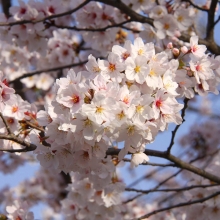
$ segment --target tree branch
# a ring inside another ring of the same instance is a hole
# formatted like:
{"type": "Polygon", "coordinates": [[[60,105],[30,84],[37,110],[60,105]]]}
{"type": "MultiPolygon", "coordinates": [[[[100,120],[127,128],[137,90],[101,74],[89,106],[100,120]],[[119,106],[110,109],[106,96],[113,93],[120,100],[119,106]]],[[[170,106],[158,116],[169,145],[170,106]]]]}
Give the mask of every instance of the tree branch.
{"type": "Polygon", "coordinates": [[[208,22],[206,32],[206,39],[210,41],[214,42],[214,30],[215,20],[214,22],[215,18],[215,10],[217,6],[218,0],[212,0],[211,3],[210,7],[208,11],[208,22]]]}
{"type": "Polygon", "coordinates": [[[127,186],[128,188],[133,186],[140,182],[141,181],[145,179],[149,178],[155,174],[155,173],[159,172],[162,168],[160,167],[143,176],[137,179],[131,183],[127,186]]]}
{"type": "Polygon", "coordinates": [[[8,134],[12,134],[12,133],[9,126],[1,112],[0,111],[0,116],[5,126],[8,133],[8,134]]]}
{"type": "Polygon", "coordinates": [[[217,192],[201,199],[193,200],[194,201],[189,201],[182,203],[181,203],[171,206],[164,208],[159,209],[149,213],[136,219],[137,220],[145,219],[160,212],[166,211],[172,209],[176,208],[190,205],[198,203],[202,203],[205,202],[205,201],[215,197],[219,195],[220,193],[220,191],[217,192]]]}
{"type": "MultiPolygon", "coordinates": [[[[179,174],[182,170],[180,170],[170,176],[168,177],[153,188],[150,190],[153,191],[157,189],[162,185],[171,179],[179,174]]],[[[128,200],[122,203],[126,203],[125,204],[130,202],[139,197],[144,195],[145,194],[141,193],[128,200]]]]}
{"type": "MultiPolygon", "coordinates": [[[[153,26],[153,19],[143,16],[139,14],[132,10],[129,6],[125,4],[121,1],[109,0],[97,0],[97,1],[114,7],[119,9],[120,11],[124,13],[128,16],[129,16],[131,20],[143,23],[147,23],[153,26]]],[[[96,0],[92,0],[94,1],[96,0]]]]}
{"type": "MultiPolygon", "coordinates": [[[[173,131],[172,130],[172,135],[170,144],[167,150],[167,154],[170,154],[171,149],[174,144],[174,142],[175,136],[179,128],[182,124],[178,124],[180,125],[177,125],[173,131]]],[[[184,123],[185,119],[184,120],[185,114],[185,112],[187,108],[187,106],[189,99],[185,98],[184,101],[184,108],[182,110],[181,116],[183,120],[183,122],[181,123],[184,123]]]]}
{"type": "Polygon", "coordinates": [[[214,27],[220,20],[220,15],[217,20],[214,22],[214,27]]]}
{"type": "MultiPolygon", "coordinates": [[[[177,166],[173,163],[167,164],[154,163],[146,162],[139,165],[143,165],[156,166],[163,167],[175,167],[177,166]]],[[[126,158],[122,160],[126,162],[131,162],[131,160],[126,158]]]]}
{"type": "Polygon", "coordinates": [[[2,8],[3,11],[6,17],[9,18],[10,16],[9,9],[11,6],[11,0],[1,0],[2,8]]]}
{"type": "Polygon", "coordinates": [[[207,9],[200,7],[192,2],[191,0],[183,0],[183,1],[187,2],[195,8],[202,11],[208,12],[208,9],[207,9]]]}
{"type": "Polygon", "coordinates": [[[87,0],[85,1],[81,4],[75,8],[71,10],[58,14],[51,15],[41,19],[35,20],[23,20],[12,22],[4,23],[0,23],[0,26],[11,26],[25,24],[30,23],[34,24],[47,21],[48,20],[60,17],[71,14],[77,11],[83,7],[91,1],[89,0],[87,0]]]}
{"type": "Polygon", "coordinates": [[[45,132],[44,128],[35,124],[30,122],[31,121],[24,120],[20,120],[19,123],[22,123],[27,125],[32,128],[42,132],[45,132]]]}
{"type": "MultiPolygon", "coordinates": [[[[199,44],[201,44],[205,45],[210,52],[216,55],[220,55],[220,46],[217,45],[214,40],[202,39],[200,37],[199,42],[199,44]]],[[[191,36],[183,33],[180,34],[182,35],[178,38],[183,41],[188,42],[190,41],[191,36]]]]}
{"type": "MultiPolygon", "coordinates": [[[[216,183],[220,183],[220,177],[217,176],[207,172],[204,170],[196,167],[186,162],[185,162],[178,158],[170,154],[166,154],[168,153],[166,151],[162,152],[163,151],[158,151],[154,150],[146,149],[144,153],[149,156],[153,156],[162,158],[166,159],[175,163],[177,167],[187,170],[205,178],[206,178],[216,183]]],[[[106,155],[118,155],[120,151],[120,149],[117,149],[111,148],[107,150],[106,155]]]]}
{"type": "Polygon", "coordinates": [[[29,143],[17,137],[13,134],[9,134],[11,135],[0,135],[0,139],[10,140],[15,142],[23,146],[25,146],[25,148],[21,149],[0,149],[0,151],[6,151],[11,153],[20,152],[25,152],[34,151],[37,147],[36,145],[29,143]]]}
{"type": "Polygon", "coordinates": [[[140,192],[146,194],[148,194],[154,192],[174,192],[172,191],[179,192],[189,190],[197,188],[206,188],[210,187],[219,186],[219,184],[209,184],[205,185],[193,185],[188,187],[176,188],[159,189],[143,190],[141,190],[133,188],[125,188],[126,191],[135,192],[140,192]]]}
{"type": "Polygon", "coordinates": [[[38,70],[31,72],[27,73],[23,73],[23,75],[11,81],[8,82],[10,83],[14,83],[24,78],[34,76],[32,75],[36,75],[44,72],[49,72],[56,71],[68,68],[79,66],[84,64],[89,61],[87,60],[85,61],[83,61],[78,63],[66,65],[57,67],[51,68],[46,69],[38,70]]]}
{"type": "Polygon", "coordinates": [[[132,22],[132,20],[130,19],[125,21],[124,21],[120,23],[106,26],[107,27],[99,28],[80,28],[73,26],[72,27],[68,26],[64,26],[60,25],[52,24],[51,25],[58,28],[65,29],[73,30],[78,31],[82,31],[97,32],[102,32],[106,31],[106,30],[111,28],[118,27],[125,28],[121,25],[123,25],[127,23],[132,22]]]}

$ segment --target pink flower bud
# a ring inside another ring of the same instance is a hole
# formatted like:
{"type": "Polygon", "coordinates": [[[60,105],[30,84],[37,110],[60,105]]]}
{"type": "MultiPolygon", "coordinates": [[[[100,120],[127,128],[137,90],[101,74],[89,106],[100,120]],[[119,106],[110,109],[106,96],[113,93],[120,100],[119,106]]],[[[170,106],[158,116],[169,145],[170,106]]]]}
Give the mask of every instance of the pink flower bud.
{"type": "Polygon", "coordinates": [[[175,48],[173,48],[172,51],[174,56],[177,57],[178,57],[180,53],[179,49],[175,48]]]}
{"type": "Polygon", "coordinates": [[[188,48],[186,46],[182,46],[181,48],[181,52],[184,54],[186,54],[188,52],[188,48]]]}
{"type": "Polygon", "coordinates": [[[173,45],[172,42],[169,42],[167,45],[167,49],[173,49],[173,45]]]}
{"type": "Polygon", "coordinates": [[[176,36],[174,37],[180,37],[181,35],[180,31],[175,31],[174,35],[176,36]]]}

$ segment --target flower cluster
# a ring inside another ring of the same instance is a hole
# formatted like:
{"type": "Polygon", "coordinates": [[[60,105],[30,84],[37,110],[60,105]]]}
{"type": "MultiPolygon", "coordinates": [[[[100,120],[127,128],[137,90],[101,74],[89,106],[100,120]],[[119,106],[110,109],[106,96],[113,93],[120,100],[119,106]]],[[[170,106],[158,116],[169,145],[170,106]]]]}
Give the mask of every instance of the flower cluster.
{"type": "MultiPolygon", "coordinates": [[[[163,131],[169,123],[173,122],[179,125],[182,120],[179,112],[184,105],[178,103],[176,99],[179,94],[175,91],[179,86],[175,79],[178,71],[179,64],[178,60],[170,59],[165,52],[155,54],[154,44],[144,44],[141,38],[136,38],[133,45],[130,41],[127,41],[124,47],[118,46],[113,47],[107,61],[101,60],[96,60],[91,54],[86,65],[87,71],[83,71],[76,74],[73,70],[69,71],[66,78],[62,78],[56,81],[53,90],[56,95],[52,101],[46,105],[47,111],[41,111],[37,113],[37,118],[39,125],[46,126],[46,141],[51,146],[47,148],[41,146],[37,151],[38,158],[42,164],[68,172],[72,170],[70,160],[79,166],[84,167],[95,159],[104,159],[107,149],[114,146],[117,142],[124,142],[124,147],[119,156],[120,161],[129,152],[134,154],[138,153],[134,158],[137,164],[137,157],[141,158],[146,144],[152,142],[159,131],[163,131]],[[85,164],[85,159],[88,160],[85,164]]],[[[34,143],[40,146],[41,140],[36,141],[36,138],[34,143]]],[[[185,72],[185,78],[189,76],[185,72]]]]}

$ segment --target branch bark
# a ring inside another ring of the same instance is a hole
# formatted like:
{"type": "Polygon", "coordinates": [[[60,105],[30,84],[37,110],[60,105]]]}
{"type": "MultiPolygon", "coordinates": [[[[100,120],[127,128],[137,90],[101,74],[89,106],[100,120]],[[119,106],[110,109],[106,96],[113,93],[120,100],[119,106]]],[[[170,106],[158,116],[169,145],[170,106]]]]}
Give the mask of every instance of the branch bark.
{"type": "MultiPolygon", "coordinates": [[[[205,171],[206,170],[201,169],[181,160],[173,155],[171,154],[167,154],[167,152],[166,151],[162,152],[163,151],[158,151],[154,150],[146,149],[144,153],[149,156],[153,156],[163,158],[168,160],[176,164],[176,168],[177,167],[187,170],[196,174],[212,181],[220,184],[220,178],[217,176],[205,171]]],[[[120,149],[116,149],[112,148],[106,152],[106,155],[118,155],[120,151],[120,149]]]]}
{"type": "Polygon", "coordinates": [[[14,83],[24,78],[34,76],[32,75],[36,75],[45,72],[43,73],[47,72],[51,72],[65,69],[78,66],[85,64],[85,63],[89,61],[87,60],[85,61],[84,61],[77,63],[61,66],[56,67],[52,68],[45,69],[33,71],[34,72],[24,73],[23,74],[23,75],[13,80],[8,82],[10,85],[10,83],[14,83]]]}
{"type": "Polygon", "coordinates": [[[0,26],[11,26],[25,24],[30,23],[34,24],[47,21],[48,20],[50,20],[56,18],[65,16],[73,13],[77,11],[83,7],[91,1],[89,0],[87,0],[75,8],[71,10],[58,14],[51,15],[46,17],[42,19],[34,20],[24,20],[12,22],[2,23],[0,23],[0,26]]]}
{"type": "Polygon", "coordinates": [[[181,203],[171,206],[164,208],[159,209],[149,213],[136,219],[137,220],[145,219],[160,212],[166,211],[172,209],[176,208],[190,205],[198,203],[202,203],[205,202],[205,201],[215,197],[219,195],[220,193],[220,191],[217,192],[201,199],[193,200],[194,201],[189,201],[182,203],[181,203]]]}
{"type": "Polygon", "coordinates": [[[34,151],[37,147],[36,145],[29,143],[19,138],[13,134],[9,134],[11,135],[0,135],[0,139],[9,140],[13,141],[23,146],[25,146],[25,148],[21,149],[0,149],[0,151],[6,151],[10,153],[21,152],[25,152],[34,151]]]}

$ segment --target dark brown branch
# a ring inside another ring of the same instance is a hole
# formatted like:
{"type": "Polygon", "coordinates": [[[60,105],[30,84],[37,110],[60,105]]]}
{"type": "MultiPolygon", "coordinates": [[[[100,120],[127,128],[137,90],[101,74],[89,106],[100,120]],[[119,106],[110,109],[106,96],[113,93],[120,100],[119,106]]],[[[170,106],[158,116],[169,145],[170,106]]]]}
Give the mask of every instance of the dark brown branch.
{"type": "Polygon", "coordinates": [[[220,20],[220,15],[217,20],[214,22],[214,27],[220,20]]]}
{"type": "Polygon", "coordinates": [[[149,178],[155,174],[155,173],[159,172],[162,168],[160,167],[156,169],[145,175],[144,175],[141,177],[137,179],[131,183],[127,186],[128,188],[133,186],[140,182],[141,181],[145,179],[149,178]]]}
{"type": "Polygon", "coordinates": [[[217,192],[201,199],[193,200],[194,201],[189,201],[182,203],[181,203],[174,205],[164,208],[159,209],[149,213],[136,219],[137,220],[145,219],[148,218],[153,215],[157,214],[157,213],[165,211],[176,208],[190,205],[198,203],[202,203],[206,201],[219,195],[220,193],[220,191],[217,192]]]}
{"type": "Polygon", "coordinates": [[[23,73],[23,75],[11,81],[8,82],[10,83],[14,83],[24,78],[34,76],[32,75],[36,75],[44,72],[51,72],[60,70],[73,67],[79,66],[84,64],[89,61],[87,60],[85,61],[83,61],[78,63],[66,65],[57,67],[51,68],[46,69],[38,70],[28,73],[23,73]]]}
{"type": "Polygon", "coordinates": [[[32,128],[42,132],[45,132],[44,128],[35,124],[30,122],[30,121],[25,120],[21,120],[20,122],[19,120],[19,123],[23,123],[27,125],[32,128]]]}
{"type": "MultiPolygon", "coordinates": [[[[143,165],[155,166],[164,167],[176,167],[176,165],[172,163],[168,164],[164,164],[156,163],[145,162],[145,163],[140,164],[143,165]]],[[[125,159],[127,158],[123,159],[123,161],[127,162],[131,162],[131,160],[129,159],[125,159]]]]}
{"type": "Polygon", "coordinates": [[[82,31],[97,32],[102,32],[106,31],[106,30],[111,28],[118,27],[125,28],[121,25],[123,25],[127,23],[132,22],[132,20],[130,19],[125,21],[124,21],[120,23],[106,26],[107,27],[99,28],[80,28],[73,26],[72,27],[68,26],[64,26],[60,25],[52,24],[52,26],[63,29],[66,29],[78,31],[82,31]]]}
{"type": "MultiPolygon", "coordinates": [[[[158,151],[154,150],[146,149],[144,153],[149,156],[153,156],[163,158],[175,163],[177,168],[178,167],[187,170],[205,178],[206,178],[216,183],[219,183],[220,185],[220,177],[217,176],[205,171],[205,170],[198,168],[186,162],[185,162],[178,158],[170,154],[166,154],[168,153],[166,151],[162,152],[163,151],[158,151]]],[[[105,153],[108,155],[118,155],[118,154],[120,151],[120,149],[117,149],[111,148],[105,153]]]]}
{"type": "MultiPolygon", "coordinates": [[[[170,144],[167,150],[167,154],[170,154],[171,149],[174,144],[174,140],[177,132],[179,128],[181,125],[180,123],[179,126],[178,124],[172,132],[172,135],[170,144]]],[[[184,120],[185,115],[185,112],[187,108],[187,106],[189,99],[185,98],[184,101],[184,106],[182,110],[181,116],[183,120],[182,124],[183,122],[184,124],[185,118],[184,120]]]]}
{"type": "MultiPolygon", "coordinates": [[[[157,189],[162,185],[171,179],[179,174],[182,170],[180,170],[178,171],[165,179],[157,185],[152,189],[150,190],[153,191],[157,189]]],[[[128,200],[122,203],[126,203],[125,204],[130,202],[139,197],[143,196],[145,194],[141,193],[128,200]]]]}
{"type": "Polygon", "coordinates": [[[191,0],[185,0],[183,1],[187,2],[195,8],[202,11],[208,12],[208,10],[204,8],[200,7],[192,2],[191,0]]]}
{"type": "Polygon", "coordinates": [[[188,187],[176,188],[160,189],[143,190],[141,190],[133,188],[128,188],[124,189],[127,191],[134,192],[140,192],[146,194],[147,194],[155,192],[174,192],[172,191],[179,192],[189,190],[197,188],[206,188],[210,187],[219,186],[219,184],[214,184],[210,185],[210,184],[208,185],[193,185],[188,187]]]}
{"type": "Polygon", "coordinates": [[[174,177],[175,177],[180,173],[182,172],[182,169],[179,170],[173,174],[168,177],[157,185],[154,189],[156,190],[157,189],[165,183],[174,177]]]}
{"type": "Polygon", "coordinates": [[[23,146],[25,146],[25,148],[21,149],[0,149],[0,151],[5,151],[10,153],[21,152],[25,152],[34,151],[37,147],[36,145],[29,143],[19,138],[13,134],[9,134],[11,135],[0,135],[0,139],[9,140],[17,143],[23,146]]]}
{"type": "Polygon", "coordinates": [[[133,201],[138,198],[144,195],[141,193],[123,202],[123,204],[126,204],[133,201]]]}
{"type": "Polygon", "coordinates": [[[114,7],[119,9],[120,11],[124,13],[128,16],[129,16],[131,20],[143,23],[147,23],[153,26],[153,19],[143,16],[137,13],[133,10],[127,5],[122,2],[123,1],[107,0],[98,0],[98,2],[102,2],[103,3],[114,7]]]}
{"type": "Polygon", "coordinates": [[[73,13],[77,11],[83,7],[91,1],[89,0],[87,0],[85,1],[81,4],[75,8],[71,10],[58,14],[51,15],[46,17],[42,19],[36,20],[22,20],[13,22],[5,23],[0,23],[0,26],[11,26],[25,24],[30,23],[34,24],[47,21],[48,20],[49,20],[60,17],[68,15],[73,13]]]}
{"type": "Polygon", "coordinates": [[[12,134],[12,133],[9,126],[1,112],[0,111],[0,116],[5,126],[8,133],[8,134],[12,134]]]}
{"type": "Polygon", "coordinates": [[[208,11],[208,22],[206,32],[206,39],[210,41],[214,42],[214,30],[215,20],[214,22],[215,18],[215,10],[217,6],[218,0],[212,0],[211,3],[210,7],[208,11]]]}
{"type": "Polygon", "coordinates": [[[3,11],[6,17],[9,18],[10,16],[9,8],[11,7],[11,0],[1,0],[2,8],[3,11]]]}

